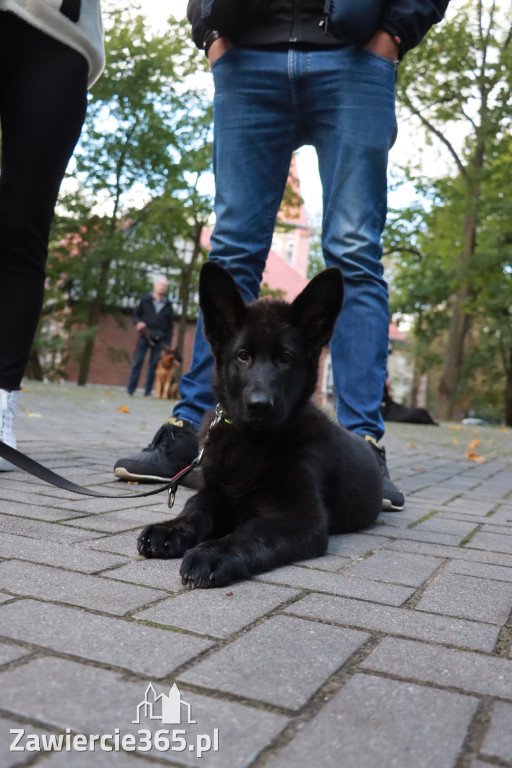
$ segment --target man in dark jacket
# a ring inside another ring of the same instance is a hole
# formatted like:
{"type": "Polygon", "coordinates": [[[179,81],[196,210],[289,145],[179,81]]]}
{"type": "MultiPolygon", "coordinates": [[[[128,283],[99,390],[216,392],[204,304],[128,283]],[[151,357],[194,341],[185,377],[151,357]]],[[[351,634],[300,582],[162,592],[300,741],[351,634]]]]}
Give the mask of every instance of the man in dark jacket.
{"type": "Polygon", "coordinates": [[[160,353],[164,345],[170,345],[173,331],[173,312],[172,305],[167,296],[169,286],[166,278],[160,278],[154,284],[153,292],[143,296],[133,314],[132,319],[139,336],[134,357],[130,378],[127,390],[128,394],[132,395],[136,389],[144,359],[148,350],[150,351],[149,365],[145,385],[145,395],[150,397],[152,389],[156,367],[160,353]]]}
{"type": "MultiPolygon", "coordinates": [[[[331,343],[337,417],[345,427],[366,437],[374,448],[383,474],[383,510],[400,510],[404,504],[403,495],[390,480],[381,440],[385,429],[379,406],[386,376],[389,316],[387,285],[383,278],[381,236],[386,217],[388,152],[396,137],[395,83],[397,63],[409,49],[417,45],[433,23],[441,20],[449,0],[216,0],[189,0],[188,11],[194,41],[208,56],[215,83],[214,112],[214,165],[216,182],[215,223],[210,258],[224,265],[233,275],[246,300],[257,298],[293,151],[304,144],[312,144],[317,152],[323,191],[322,244],[326,265],[339,267],[344,275],[345,291],[343,307],[331,343]]],[[[181,402],[174,408],[174,416],[160,429],[151,445],[140,454],[116,462],[116,475],[126,478],[168,478],[190,463],[197,449],[196,431],[205,411],[215,406],[210,381],[213,362],[199,322],[191,370],[180,382],[181,402]]]]}

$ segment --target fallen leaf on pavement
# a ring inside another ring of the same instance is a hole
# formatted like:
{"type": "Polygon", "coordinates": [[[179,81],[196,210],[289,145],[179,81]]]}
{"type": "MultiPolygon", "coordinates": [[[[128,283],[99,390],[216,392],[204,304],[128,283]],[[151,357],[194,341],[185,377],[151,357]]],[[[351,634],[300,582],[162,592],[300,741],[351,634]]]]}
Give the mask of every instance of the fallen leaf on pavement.
{"type": "Polygon", "coordinates": [[[474,451],[470,450],[468,450],[466,454],[466,459],[480,463],[485,463],[486,459],[485,458],[474,451]]]}

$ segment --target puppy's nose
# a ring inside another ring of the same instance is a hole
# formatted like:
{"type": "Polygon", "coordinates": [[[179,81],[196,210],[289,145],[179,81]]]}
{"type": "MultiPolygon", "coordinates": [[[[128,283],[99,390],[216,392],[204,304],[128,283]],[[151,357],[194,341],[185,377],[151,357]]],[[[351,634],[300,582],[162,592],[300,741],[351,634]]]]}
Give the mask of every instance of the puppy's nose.
{"type": "Polygon", "coordinates": [[[273,406],[273,399],[268,393],[257,391],[249,394],[246,402],[249,412],[262,414],[271,410],[273,406]]]}

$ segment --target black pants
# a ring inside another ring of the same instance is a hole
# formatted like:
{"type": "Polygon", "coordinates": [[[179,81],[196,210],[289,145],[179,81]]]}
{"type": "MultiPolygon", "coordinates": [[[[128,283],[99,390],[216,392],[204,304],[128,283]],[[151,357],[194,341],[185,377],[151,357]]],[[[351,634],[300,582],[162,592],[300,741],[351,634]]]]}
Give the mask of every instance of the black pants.
{"type": "Polygon", "coordinates": [[[0,389],[19,389],[42,308],[49,232],[60,184],[80,133],[86,111],[88,66],[84,57],[69,47],[38,31],[9,12],[0,12],[0,115],[2,134],[0,189],[0,389]]]}

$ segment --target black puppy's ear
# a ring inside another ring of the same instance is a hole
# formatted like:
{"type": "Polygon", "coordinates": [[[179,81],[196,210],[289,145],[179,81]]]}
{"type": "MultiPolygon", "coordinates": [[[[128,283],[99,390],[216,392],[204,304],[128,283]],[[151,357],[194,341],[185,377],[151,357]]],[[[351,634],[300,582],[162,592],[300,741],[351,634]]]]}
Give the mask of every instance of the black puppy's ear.
{"type": "Polygon", "coordinates": [[[203,322],[205,335],[210,344],[214,348],[219,344],[231,338],[237,328],[244,320],[246,313],[246,306],[243,300],[234,280],[228,271],[215,262],[207,261],[201,269],[199,283],[199,291],[200,305],[203,315],[203,322]]]}
{"type": "Polygon", "coordinates": [[[290,309],[292,322],[300,327],[302,332],[310,344],[321,347],[327,345],[331,337],[337,317],[341,309],[343,298],[343,280],[341,272],[337,267],[331,267],[316,275],[291,304],[290,309]]]}

